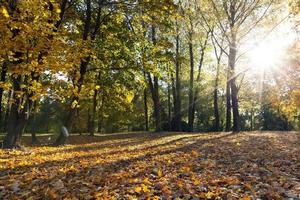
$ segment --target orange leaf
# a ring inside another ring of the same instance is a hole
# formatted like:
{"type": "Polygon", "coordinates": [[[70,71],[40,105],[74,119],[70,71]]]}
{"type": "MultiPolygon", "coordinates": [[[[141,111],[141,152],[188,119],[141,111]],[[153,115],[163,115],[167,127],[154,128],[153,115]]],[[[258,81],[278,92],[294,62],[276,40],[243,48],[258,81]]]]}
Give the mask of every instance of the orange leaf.
{"type": "Polygon", "coordinates": [[[241,200],[251,200],[250,196],[249,195],[245,195],[241,200]]]}
{"type": "Polygon", "coordinates": [[[142,189],[142,187],[135,187],[135,192],[139,194],[141,193],[142,189]]]}

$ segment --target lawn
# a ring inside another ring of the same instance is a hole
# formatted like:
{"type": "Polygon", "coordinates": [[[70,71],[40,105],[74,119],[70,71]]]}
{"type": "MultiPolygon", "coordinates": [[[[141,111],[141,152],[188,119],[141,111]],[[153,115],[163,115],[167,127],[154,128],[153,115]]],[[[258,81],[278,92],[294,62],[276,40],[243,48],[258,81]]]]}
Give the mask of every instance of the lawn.
{"type": "MultiPolygon", "coordinates": [[[[177,199],[253,199],[277,199],[300,198],[300,132],[244,132],[239,134],[225,133],[139,133],[91,136],[71,136],[66,146],[60,147],[42,146],[28,147],[23,151],[0,150],[0,199],[177,199]]],[[[46,142],[49,138],[45,135],[42,140],[46,142]]]]}

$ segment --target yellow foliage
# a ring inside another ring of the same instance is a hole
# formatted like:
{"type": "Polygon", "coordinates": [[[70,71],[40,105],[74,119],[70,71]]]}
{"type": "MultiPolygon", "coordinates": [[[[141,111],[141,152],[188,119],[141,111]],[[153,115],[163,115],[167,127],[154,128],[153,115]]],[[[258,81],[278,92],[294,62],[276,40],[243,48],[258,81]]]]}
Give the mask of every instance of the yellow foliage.
{"type": "Polygon", "coordinates": [[[1,11],[4,17],[9,18],[9,14],[6,8],[4,7],[2,7],[1,11]]]}
{"type": "Polygon", "coordinates": [[[135,187],[135,192],[139,194],[141,193],[142,189],[142,187],[138,186],[139,187],[135,187]]]}

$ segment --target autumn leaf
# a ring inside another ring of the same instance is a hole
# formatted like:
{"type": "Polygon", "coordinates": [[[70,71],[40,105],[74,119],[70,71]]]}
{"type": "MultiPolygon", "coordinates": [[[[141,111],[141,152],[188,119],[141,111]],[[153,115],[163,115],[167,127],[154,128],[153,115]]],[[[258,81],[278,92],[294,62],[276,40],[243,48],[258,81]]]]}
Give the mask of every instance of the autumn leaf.
{"type": "Polygon", "coordinates": [[[143,191],[146,193],[150,192],[150,191],[146,185],[142,184],[141,186],[143,191]]]}
{"type": "Polygon", "coordinates": [[[163,186],[162,191],[163,194],[168,195],[171,193],[170,188],[167,186],[163,186]]]}
{"type": "Polygon", "coordinates": [[[4,17],[9,18],[9,14],[6,8],[4,7],[2,7],[1,11],[4,17]]]}
{"type": "Polygon", "coordinates": [[[96,85],[95,88],[95,90],[100,90],[100,86],[98,85],[96,85]]]}
{"type": "Polygon", "coordinates": [[[151,183],[149,180],[149,178],[144,178],[143,183],[147,185],[150,185],[151,183]]]}
{"type": "Polygon", "coordinates": [[[184,168],[183,166],[181,170],[183,171],[181,172],[188,173],[191,171],[190,167],[188,167],[184,166],[184,168]]]}
{"type": "Polygon", "coordinates": [[[199,156],[199,152],[195,150],[191,150],[193,151],[191,152],[192,156],[196,156],[194,157],[199,156]]]}
{"type": "Polygon", "coordinates": [[[244,197],[240,200],[251,200],[250,196],[248,195],[247,195],[243,196],[244,197]]]}
{"type": "Polygon", "coordinates": [[[205,196],[207,199],[211,199],[216,195],[212,192],[207,192],[205,196]]]}
{"type": "Polygon", "coordinates": [[[193,185],[199,185],[201,183],[199,179],[194,179],[193,183],[195,184],[193,185]]]}
{"type": "Polygon", "coordinates": [[[160,197],[158,196],[154,196],[150,199],[153,200],[160,200],[160,197]]]}
{"type": "Polygon", "coordinates": [[[136,193],[140,194],[143,188],[139,186],[137,187],[135,187],[135,191],[136,193]]]}
{"type": "Polygon", "coordinates": [[[183,181],[182,180],[178,180],[177,183],[178,187],[182,189],[184,185],[183,181]]]}

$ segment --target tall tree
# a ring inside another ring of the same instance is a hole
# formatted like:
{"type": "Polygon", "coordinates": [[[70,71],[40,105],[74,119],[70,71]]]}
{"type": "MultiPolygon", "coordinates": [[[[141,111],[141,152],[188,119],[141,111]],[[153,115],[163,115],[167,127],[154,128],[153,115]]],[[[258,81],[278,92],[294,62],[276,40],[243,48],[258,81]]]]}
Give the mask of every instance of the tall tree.
{"type": "MultiPolygon", "coordinates": [[[[228,81],[227,94],[231,93],[231,105],[233,116],[233,131],[238,132],[241,128],[241,122],[239,110],[238,92],[238,88],[236,82],[237,78],[236,71],[236,65],[238,53],[238,46],[242,39],[247,35],[256,27],[258,23],[264,19],[269,10],[271,6],[276,0],[255,0],[251,1],[235,0],[230,0],[220,1],[212,0],[207,2],[212,6],[212,13],[216,20],[217,25],[222,32],[226,39],[228,43],[229,48],[228,53],[228,81]],[[254,16],[256,16],[253,21],[250,18],[254,16]]],[[[227,119],[226,128],[229,124],[229,95],[227,95],[227,119]]]]}
{"type": "Polygon", "coordinates": [[[175,23],[176,29],[175,44],[176,42],[175,49],[175,80],[173,97],[174,101],[174,116],[173,123],[174,125],[173,130],[176,131],[181,131],[181,88],[180,71],[180,67],[181,63],[180,58],[180,40],[179,25],[177,20],[175,23]]]}
{"type": "Polygon", "coordinates": [[[191,133],[193,131],[194,117],[194,107],[193,109],[194,99],[194,48],[193,44],[194,30],[194,25],[192,20],[192,16],[189,15],[188,18],[189,23],[188,36],[189,57],[190,61],[190,73],[189,80],[190,78],[189,85],[189,95],[188,114],[188,128],[191,133]]]}
{"type": "Polygon", "coordinates": [[[51,71],[55,73],[60,70],[63,71],[67,68],[62,63],[62,56],[68,59],[66,44],[61,38],[60,32],[56,30],[55,25],[59,19],[59,5],[54,2],[48,2],[32,1],[28,2],[11,0],[2,5],[2,13],[5,18],[1,18],[0,22],[1,32],[6,34],[1,34],[2,39],[0,55],[5,58],[9,71],[7,71],[10,77],[12,83],[10,88],[12,96],[12,104],[9,111],[7,126],[7,134],[3,143],[3,148],[13,148],[18,147],[21,135],[28,121],[30,115],[34,107],[34,101],[40,98],[43,92],[44,84],[40,78],[45,75],[44,71],[51,71]],[[56,68],[61,65],[61,69],[56,68]]]}
{"type": "MultiPolygon", "coordinates": [[[[219,110],[218,95],[219,85],[220,75],[220,71],[221,63],[223,52],[221,48],[220,49],[216,43],[215,38],[212,33],[211,41],[212,40],[213,47],[216,60],[216,74],[214,88],[213,96],[214,102],[214,113],[215,121],[214,130],[216,131],[220,131],[220,115],[219,110]]],[[[220,45],[222,46],[223,44],[224,38],[223,38],[220,45]]]]}

